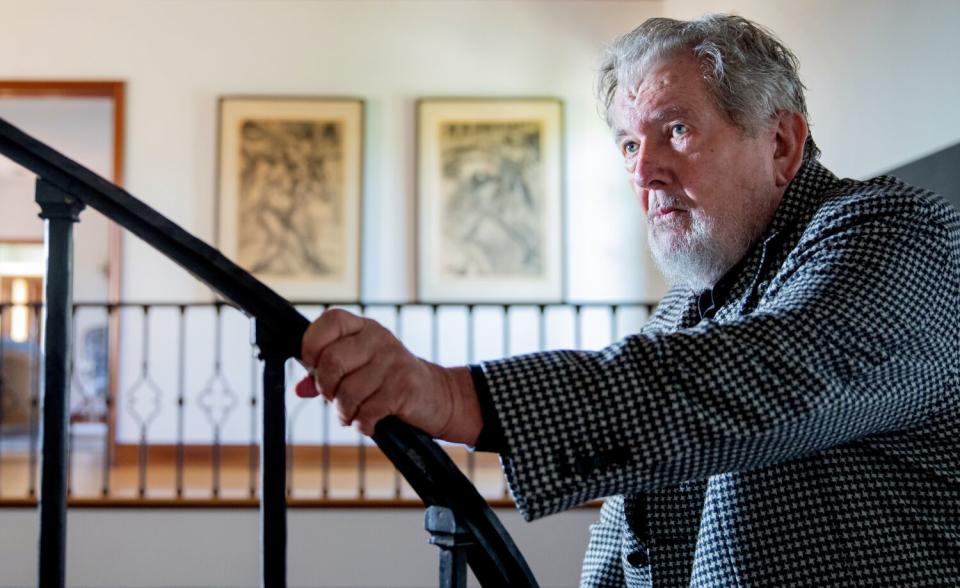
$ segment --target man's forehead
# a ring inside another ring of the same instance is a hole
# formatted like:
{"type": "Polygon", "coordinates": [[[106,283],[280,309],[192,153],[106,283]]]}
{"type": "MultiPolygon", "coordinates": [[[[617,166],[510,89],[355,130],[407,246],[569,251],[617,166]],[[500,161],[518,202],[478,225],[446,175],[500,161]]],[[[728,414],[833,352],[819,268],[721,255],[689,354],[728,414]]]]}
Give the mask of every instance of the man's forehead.
{"type": "Polygon", "coordinates": [[[671,67],[673,60],[649,71],[642,77],[629,81],[621,86],[622,93],[626,99],[635,100],[642,96],[667,90],[683,82],[684,71],[671,67]]]}
{"type": "Polygon", "coordinates": [[[688,90],[695,86],[703,86],[703,75],[698,61],[691,56],[684,55],[664,59],[648,67],[643,71],[623,81],[618,90],[623,99],[634,102],[674,90],[681,89],[688,90]]]}
{"type": "Polygon", "coordinates": [[[620,123],[639,122],[651,119],[659,119],[672,115],[690,114],[707,106],[706,87],[699,67],[693,58],[675,58],[666,60],[653,67],[638,80],[622,84],[617,88],[614,98],[615,119],[620,123]]]}
{"type": "MultiPolygon", "coordinates": [[[[662,122],[668,119],[689,117],[695,114],[696,105],[686,99],[685,95],[662,92],[636,94],[626,89],[618,90],[615,101],[614,120],[621,125],[627,125],[651,122],[662,122]]],[[[666,89],[666,84],[661,88],[666,89]]]]}

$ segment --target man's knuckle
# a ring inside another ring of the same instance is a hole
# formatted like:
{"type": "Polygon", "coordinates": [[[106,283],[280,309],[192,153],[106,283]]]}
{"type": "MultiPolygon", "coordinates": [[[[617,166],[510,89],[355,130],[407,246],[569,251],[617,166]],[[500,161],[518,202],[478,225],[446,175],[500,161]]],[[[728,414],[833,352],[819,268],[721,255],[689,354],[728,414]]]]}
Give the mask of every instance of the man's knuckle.
{"type": "Polygon", "coordinates": [[[354,417],[358,411],[357,401],[354,396],[348,392],[344,392],[342,389],[338,390],[337,401],[340,405],[342,410],[350,417],[354,417]]]}
{"type": "Polygon", "coordinates": [[[359,429],[364,435],[372,435],[378,422],[385,416],[380,410],[374,410],[368,409],[363,411],[362,417],[358,417],[356,421],[358,423],[359,429]]]}
{"type": "Polygon", "coordinates": [[[314,359],[319,350],[317,347],[317,341],[320,336],[321,326],[318,320],[310,324],[303,337],[301,347],[302,359],[309,362],[314,359]]]}
{"type": "Polygon", "coordinates": [[[338,399],[337,404],[337,411],[340,422],[345,425],[349,424],[353,420],[354,416],[354,412],[343,399],[338,399]]]}
{"type": "Polygon", "coordinates": [[[339,321],[344,319],[348,313],[344,310],[339,308],[332,308],[324,312],[323,316],[328,318],[328,320],[335,322],[339,321]]]}
{"type": "Polygon", "coordinates": [[[318,378],[321,378],[321,383],[334,384],[338,382],[343,378],[344,372],[344,366],[343,359],[334,353],[328,352],[324,352],[318,359],[316,366],[318,378]]]}

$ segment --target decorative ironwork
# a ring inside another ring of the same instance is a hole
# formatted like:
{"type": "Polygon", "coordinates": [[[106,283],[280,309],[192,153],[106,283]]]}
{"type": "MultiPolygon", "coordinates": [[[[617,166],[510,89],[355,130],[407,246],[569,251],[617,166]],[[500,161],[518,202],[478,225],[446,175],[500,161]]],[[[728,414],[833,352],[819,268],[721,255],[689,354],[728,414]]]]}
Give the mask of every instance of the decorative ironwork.
{"type": "MultiPolygon", "coordinates": [[[[101,304],[77,302],[79,324],[86,322],[82,315],[106,314],[108,322],[120,312],[136,311],[129,327],[145,326],[147,330],[136,334],[140,347],[127,345],[122,351],[138,355],[130,383],[124,387],[119,427],[134,432],[131,444],[106,435],[99,444],[84,443],[80,434],[70,452],[72,496],[81,500],[137,493],[142,483],[151,499],[164,500],[171,495],[179,499],[200,500],[241,495],[254,500],[259,496],[260,407],[260,363],[252,353],[249,357],[248,376],[236,386],[227,371],[230,364],[214,365],[218,356],[229,360],[228,354],[249,349],[228,337],[229,309],[222,309],[221,349],[210,355],[209,369],[198,385],[190,380],[197,367],[191,364],[191,345],[212,349],[217,329],[204,329],[215,324],[217,303],[134,303],[101,304]],[[217,447],[205,440],[214,438],[214,423],[202,415],[200,395],[218,372],[237,399],[228,416],[222,419],[217,447]],[[245,420],[247,433],[226,428],[236,417],[245,420]],[[210,345],[197,341],[195,332],[209,332],[210,345]],[[91,463],[100,466],[99,479],[82,465],[91,463]],[[170,374],[160,372],[161,365],[173,368],[170,374]],[[218,476],[216,495],[210,480],[218,476]],[[168,475],[154,475],[166,467],[170,468],[168,475]],[[139,421],[128,413],[132,409],[139,415],[139,421]]],[[[421,345],[430,359],[474,363],[487,356],[518,350],[519,336],[536,335],[530,343],[543,350],[549,344],[573,345],[574,305],[438,305],[435,313],[431,305],[383,303],[365,305],[364,310],[410,345],[421,345]],[[463,349],[463,357],[447,357],[448,349],[463,349]],[[533,310],[538,324],[529,322],[533,310]]],[[[288,414],[286,475],[290,498],[296,501],[382,499],[410,500],[413,495],[397,470],[380,477],[379,454],[364,437],[342,430],[329,403],[313,400],[292,400],[288,414]]],[[[596,342],[609,331],[611,341],[619,331],[630,331],[640,324],[649,310],[645,305],[605,305],[583,304],[584,343],[596,342]]],[[[25,428],[20,436],[4,436],[0,462],[6,481],[5,496],[11,499],[29,498],[26,473],[21,469],[12,477],[9,463],[25,469],[30,465],[25,455],[14,463],[15,454],[28,450],[30,439],[25,428]],[[11,489],[11,479],[24,480],[24,489],[11,489]]],[[[495,500],[510,499],[492,470],[495,464],[472,452],[451,450],[470,481],[483,482],[483,492],[495,500]]],[[[288,381],[300,373],[292,362],[284,368],[288,381]]],[[[39,334],[33,331],[23,349],[33,349],[39,334]]],[[[23,412],[29,408],[30,396],[23,394],[23,412]]],[[[4,393],[8,408],[12,398],[8,386],[4,393]]],[[[107,429],[108,403],[101,427],[107,429]]],[[[97,341],[106,350],[108,341],[97,341]]],[[[320,305],[304,305],[315,311],[320,305]]]]}
{"type": "Polygon", "coordinates": [[[219,438],[223,426],[236,407],[239,402],[238,397],[227,382],[218,366],[200,393],[198,403],[207,419],[213,428],[215,438],[219,438]]]}
{"type": "Polygon", "coordinates": [[[324,401],[321,407],[321,418],[322,422],[321,439],[321,497],[327,500],[330,496],[331,475],[330,424],[330,404],[324,401]]]}
{"type": "Polygon", "coordinates": [[[179,305],[178,310],[178,330],[177,334],[178,346],[178,364],[179,368],[177,382],[177,420],[176,441],[175,492],[178,499],[184,496],[184,473],[185,451],[184,443],[185,427],[186,385],[185,380],[186,324],[186,305],[179,305]]]}
{"type": "MultiPolygon", "coordinates": [[[[286,468],[286,474],[287,484],[286,493],[288,497],[292,496],[294,481],[294,469],[295,457],[293,452],[295,440],[294,432],[298,420],[305,407],[312,403],[309,399],[299,398],[294,402],[292,410],[287,411],[286,452],[287,459],[286,468]]],[[[287,362],[285,366],[285,378],[286,382],[291,382],[296,381],[291,377],[292,366],[292,362],[287,362]]]]}
{"type": "MultiPolygon", "coordinates": [[[[102,468],[101,473],[101,495],[107,498],[110,494],[110,466],[113,457],[112,436],[113,425],[110,422],[114,401],[109,389],[105,399],[104,417],[104,421],[107,426],[107,430],[103,440],[102,468]]],[[[118,315],[117,305],[109,303],[106,307],[108,325],[114,325],[118,315]]],[[[111,363],[116,361],[116,358],[111,358],[109,337],[104,342],[106,358],[106,371],[110,375],[111,363]]]]}
{"type": "Polygon", "coordinates": [[[216,313],[213,372],[198,397],[198,402],[208,421],[214,429],[214,436],[218,437],[223,425],[233,412],[239,402],[238,396],[230,386],[225,377],[222,367],[223,342],[222,337],[222,304],[217,303],[215,307],[216,313]]]}
{"type": "Polygon", "coordinates": [[[259,459],[258,428],[258,421],[257,414],[258,408],[259,374],[257,353],[254,340],[255,336],[255,321],[251,319],[251,341],[252,353],[250,359],[250,431],[248,460],[249,466],[248,498],[256,498],[258,488],[257,479],[259,459]]]}
{"type": "Polygon", "coordinates": [[[220,470],[221,436],[223,425],[233,412],[239,402],[239,397],[231,388],[224,375],[222,368],[223,343],[222,336],[222,304],[218,302],[215,306],[215,322],[214,369],[207,383],[199,394],[198,403],[205,416],[213,429],[213,473],[212,490],[214,497],[219,496],[220,490],[220,470]]]}
{"type": "Polygon", "coordinates": [[[107,331],[105,327],[97,328],[84,333],[82,342],[77,340],[80,336],[77,319],[81,306],[73,304],[73,315],[74,351],[70,357],[71,389],[71,417],[88,422],[96,422],[104,419],[105,415],[104,403],[108,392],[106,364],[109,353],[107,342],[107,331]],[[86,362],[78,361],[79,354],[89,355],[86,362]]]}
{"type": "MultiPolygon", "coordinates": [[[[37,477],[39,446],[39,432],[38,425],[40,410],[40,353],[38,345],[32,345],[31,350],[32,377],[30,387],[29,414],[29,465],[28,492],[31,499],[37,496],[37,477]]],[[[34,315],[32,323],[35,342],[40,340],[40,323],[41,307],[38,303],[31,307],[34,315]]]]}
{"type": "MultiPolygon", "coordinates": [[[[467,318],[466,333],[467,355],[467,362],[472,365],[476,363],[476,354],[475,350],[476,342],[476,319],[474,311],[474,305],[467,305],[467,318]]],[[[467,462],[466,466],[468,479],[472,482],[475,482],[476,472],[476,458],[475,453],[471,451],[467,455],[467,462]]]]}
{"type": "Polygon", "coordinates": [[[163,393],[161,389],[153,380],[150,375],[149,361],[150,337],[149,305],[142,305],[142,314],[141,370],[138,378],[130,387],[124,395],[127,400],[127,411],[138,426],[139,436],[138,471],[138,495],[142,497],[146,495],[146,469],[148,457],[147,438],[149,428],[159,414],[163,393]]]}
{"type": "Polygon", "coordinates": [[[150,351],[150,336],[149,305],[142,305],[141,367],[139,376],[124,394],[126,401],[128,413],[136,423],[142,440],[146,439],[148,429],[159,415],[163,393],[161,387],[151,378],[149,357],[150,351]]]}
{"type": "MultiPolygon", "coordinates": [[[[403,329],[402,316],[403,306],[398,304],[394,306],[395,316],[394,336],[399,340],[403,341],[403,329]]],[[[399,470],[395,470],[394,481],[394,496],[397,500],[401,498],[403,490],[403,479],[399,470]]]]}

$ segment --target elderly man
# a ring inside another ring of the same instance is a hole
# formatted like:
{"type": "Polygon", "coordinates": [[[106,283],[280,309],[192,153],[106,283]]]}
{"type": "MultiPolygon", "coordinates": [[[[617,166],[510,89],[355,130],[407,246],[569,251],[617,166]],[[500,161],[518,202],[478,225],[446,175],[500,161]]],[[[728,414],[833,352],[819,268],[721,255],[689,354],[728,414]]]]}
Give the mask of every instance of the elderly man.
{"type": "Polygon", "coordinates": [[[818,163],[794,55],[763,28],[736,16],[709,16],[690,23],[653,18],[614,43],[600,73],[599,93],[649,229],[652,252],[673,286],[643,330],[599,352],[556,351],[500,360],[469,368],[443,368],[412,356],[381,325],[343,312],[327,312],[311,326],[303,342],[303,361],[318,368],[317,382],[303,381],[298,390],[337,401],[341,418],[369,433],[379,419],[392,413],[437,437],[499,451],[518,507],[529,520],[608,496],[593,530],[581,580],[583,586],[728,586],[960,585],[960,398],[959,385],[960,216],[940,199],[891,178],[841,181],[818,163]]]}

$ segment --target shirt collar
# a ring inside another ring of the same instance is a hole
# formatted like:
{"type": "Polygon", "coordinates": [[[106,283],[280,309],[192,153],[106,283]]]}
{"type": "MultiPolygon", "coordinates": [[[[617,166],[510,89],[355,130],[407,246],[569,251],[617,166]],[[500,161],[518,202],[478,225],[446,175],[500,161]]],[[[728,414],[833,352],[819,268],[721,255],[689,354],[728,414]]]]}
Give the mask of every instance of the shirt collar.
{"type": "Polygon", "coordinates": [[[744,257],[741,261],[720,278],[712,288],[708,288],[704,290],[698,295],[697,304],[701,320],[712,319],[719,308],[723,306],[728,296],[736,283],[738,277],[741,273],[748,257],[744,257]]]}

